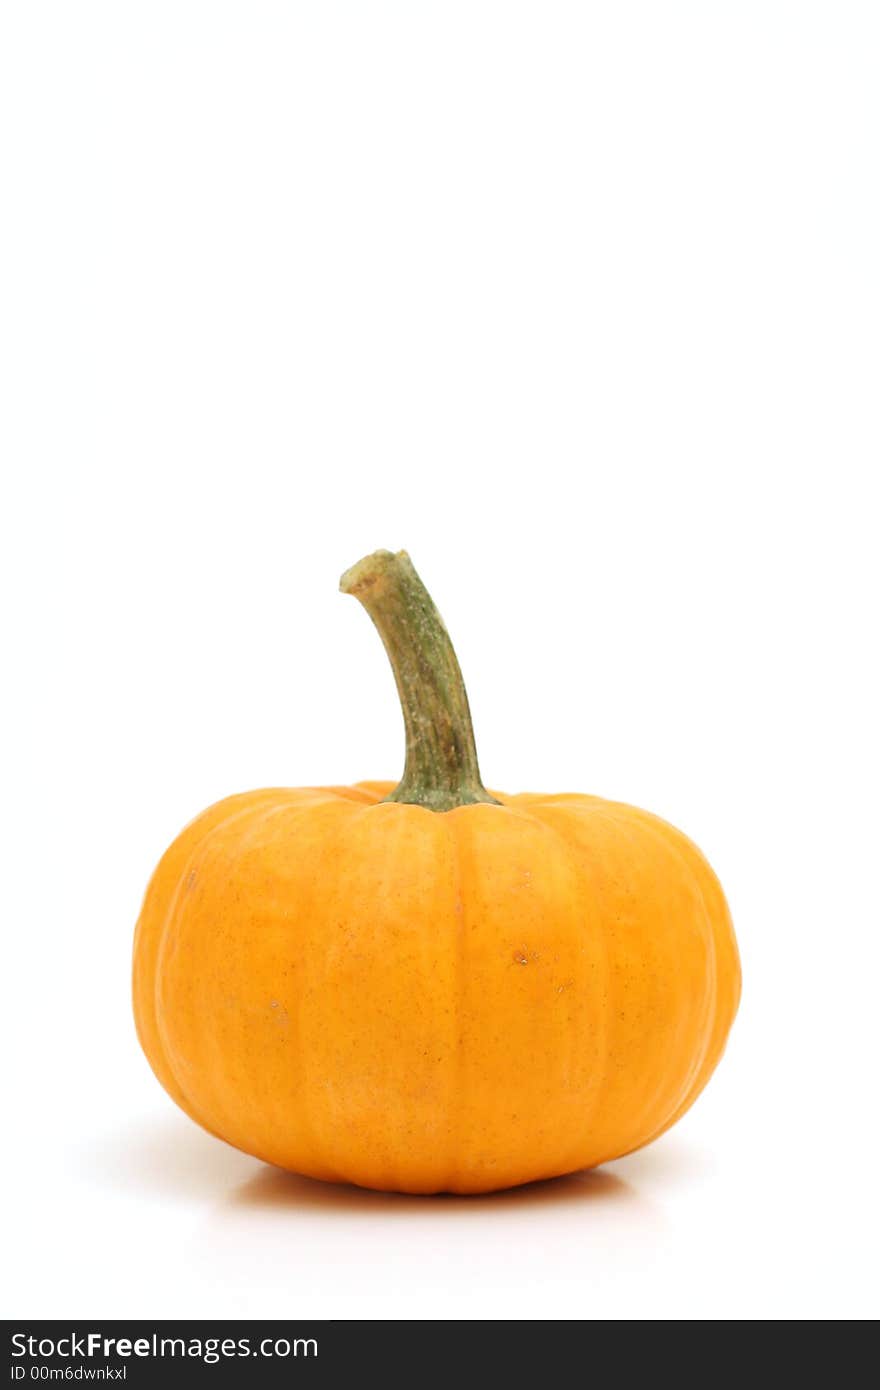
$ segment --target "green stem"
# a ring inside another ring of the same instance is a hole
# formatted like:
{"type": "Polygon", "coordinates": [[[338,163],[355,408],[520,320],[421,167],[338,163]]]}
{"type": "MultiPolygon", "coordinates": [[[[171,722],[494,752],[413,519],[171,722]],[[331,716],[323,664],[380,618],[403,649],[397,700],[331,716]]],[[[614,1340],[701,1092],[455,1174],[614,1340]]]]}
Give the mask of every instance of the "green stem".
{"type": "Polygon", "coordinates": [[[395,554],[381,549],[357,563],[342,576],[339,589],[356,597],[366,609],[379,632],[391,662],[403,712],[406,735],[406,758],[403,778],[386,800],[419,805],[440,813],[475,802],[498,804],[481,783],[468,700],[459,665],[443,621],[405,550],[395,554]]]}

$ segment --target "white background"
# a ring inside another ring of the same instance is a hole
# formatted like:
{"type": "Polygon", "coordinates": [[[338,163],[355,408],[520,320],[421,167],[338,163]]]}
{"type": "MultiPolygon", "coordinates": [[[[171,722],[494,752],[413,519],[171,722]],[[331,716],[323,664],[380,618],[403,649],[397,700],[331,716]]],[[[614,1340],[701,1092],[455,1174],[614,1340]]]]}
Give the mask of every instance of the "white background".
{"type": "Polygon", "coordinates": [[[3,900],[6,1240],[7,1316],[862,1318],[877,1314],[878,641],[879,18],[872,3],[298,3],[10,3],[0,33],[3,314],[3,900]],[[204,805],[237,789],[397,775],[403,730],[382,648],[359,605],[335,592],[339,572],[376,546],[409,548],[449,623],[468,682],[485,777],[496,788],[592,791],[647,806],[682,826],[705,848],[729,894],[742,948],[746,992],[726,1057],[703,1099],[669,1137],[602,1172],[482,1200],[412,1199],[324,1187],[275,1172],[203,1135],[164,1096],[136,1046],[129,1005],[130,938],[146,879],[168,840],[204,805]]]}

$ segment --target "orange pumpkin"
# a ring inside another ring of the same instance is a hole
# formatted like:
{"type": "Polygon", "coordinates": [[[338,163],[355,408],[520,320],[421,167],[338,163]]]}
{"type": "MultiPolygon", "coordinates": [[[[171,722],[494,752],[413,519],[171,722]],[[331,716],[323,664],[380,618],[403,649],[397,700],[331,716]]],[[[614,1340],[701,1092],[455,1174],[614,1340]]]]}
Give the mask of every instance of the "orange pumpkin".
{"type": "Polygon", "coordinates": [[[395,673],[406,725],[406,767],[401,783],[254,791],[222,800],[191,823],[163,856],[146,894],[134,944],[134,1009],[141,1044],[159,1080],[176,1102],[207,1131],[268,1162],[320,1179],[415,1193],[489,1191],[598,1165],[648,1143],[676,1122],[702,1090],[720,1058],[739,1000],[741,973],[729,914],[718,880],[697,848],[674,827],[643,811],[588,795],[490,794],[481,785],[464,685],[443,623],[405,553],[377,552],[346,573],[340,587],[361,599],[382,635],[395,673]]]}

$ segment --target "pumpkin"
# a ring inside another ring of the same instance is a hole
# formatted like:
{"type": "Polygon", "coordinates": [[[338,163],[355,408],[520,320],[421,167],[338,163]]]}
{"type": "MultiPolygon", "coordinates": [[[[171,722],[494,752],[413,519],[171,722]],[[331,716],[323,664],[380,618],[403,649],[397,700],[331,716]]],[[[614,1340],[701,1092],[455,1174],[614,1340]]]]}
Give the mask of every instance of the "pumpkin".
{"type": "Polygon", "coordinates": [[[369,611],[389,653],[404,714],[407,759],[401,782],[254,791],[224,799],[194,820],[165,853],[149,885],[135,933],[133,997],[139,1039],[158,1079],[178,1105],[206,1130],[266,1162],[315,1178],[412,1193],[480,1193],[593,1167],[645,1145],[676,1123],[703,1089],[720,1057],[740,999],[740,969],[730,917],[718,880],[700,852],[680,831],[648,812],[594,796],[489,793],[481,783],[466,692],[446,629],[406,553],[379,551],[347,571],[340,585],[369,611]]]}

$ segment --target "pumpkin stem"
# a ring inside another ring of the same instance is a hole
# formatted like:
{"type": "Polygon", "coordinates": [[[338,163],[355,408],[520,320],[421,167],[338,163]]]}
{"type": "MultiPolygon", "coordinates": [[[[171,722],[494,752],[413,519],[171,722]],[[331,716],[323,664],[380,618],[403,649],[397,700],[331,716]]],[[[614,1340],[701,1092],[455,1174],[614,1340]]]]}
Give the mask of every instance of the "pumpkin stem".
{"type": "Polygon", "coordinates": [[[341,577],[339,589],[358,598],[378,629],[391,663],[404,716],[406,736],[406,758],[403,779],[385,800],[419,805],[438,813],[476,802],[499,804],[483,787],[480,777],[471,718],[463,677],[448,634],[439,613],[406,552],[380,550],[358,562],[341,577]]]}

